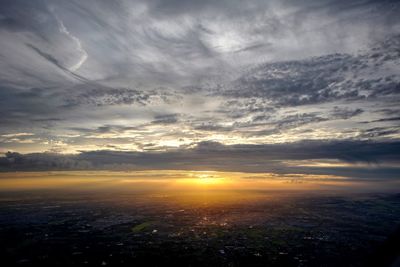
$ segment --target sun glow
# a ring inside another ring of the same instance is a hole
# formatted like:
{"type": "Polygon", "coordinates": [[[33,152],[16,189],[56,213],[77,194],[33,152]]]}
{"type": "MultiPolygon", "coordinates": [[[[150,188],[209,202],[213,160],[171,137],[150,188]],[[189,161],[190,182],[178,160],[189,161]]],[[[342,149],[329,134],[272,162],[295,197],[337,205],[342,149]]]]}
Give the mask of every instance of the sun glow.
{"type": "Polygon", "coordinates": [[[226,182],[227,178],[222,176],[217,173],[213,172],[200,172],[198,173],[194,173],[191,175],[193,178],[195,183],[202,184],[206,185],[219,184],[226,182]]]}
{"type": "Polygon", "coordinates": [[[73,190],[137,192],[139,191],[181,195],[196,192],[204,193],[205,192],[218,194],[222,192],[242,192],[247,191],[251,192],[279,190],[296,191],[313,190],[325,190],[328,188],[332,188],[336,189],[354,187],[370,186],[370,184],[360,181],[356,183],[355,181],[345,177],[330,175],[296,174],[254,173],[228,172],[208,171],[166,170],[155,170],[151,171],[126,171],[122,172],[102,171],[76,171],[54,172],[26,172],[0,173],[0,192],[6,190],[18,190],[41,189],[47,190],[54,189],[73,190]]]}

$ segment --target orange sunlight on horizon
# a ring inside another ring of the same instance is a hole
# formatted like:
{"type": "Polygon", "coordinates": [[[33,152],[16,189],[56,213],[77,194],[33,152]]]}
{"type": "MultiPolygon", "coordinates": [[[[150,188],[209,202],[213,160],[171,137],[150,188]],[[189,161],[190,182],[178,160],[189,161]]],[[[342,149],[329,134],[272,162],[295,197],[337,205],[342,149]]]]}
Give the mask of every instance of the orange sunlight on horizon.
{"type": "Polygon", "coordinates": [[[339,176],[329,175],[294,174],[254,173],[202,171],[153,170],[151,171],[128,171],[123,172],[103,171],[66,171],[44,172],[26,172],[0,173],[0,193],[15,192],[41,192],[46,194],[81,193],[88,193],[95,196],[109,199],[114,202],[124,202],[124,197],[129,197],[128,205],[139,198],[148,203],[162,203],[167,202],[185,205],[217,205],[225,203],[248,203],[265,199],[275,200],[289,195],[306,194],[354,193],[355,192],[388,191],[399,186],[398,182],[385,183],[362,181],[339,176]]]}
{"type": "Polygon", "coordinates": [[[351,187],[356,184],[359,187],[368,182],[358,181],[341,176],[329,175],[297,174],[253,173],[231,172],[203,171],[157,170],[149,171],[127,171],[123,172],[107,171],[63,171],[41,172],[16,172],[0,173],[0,191],[11,190],[65,189],[72,190],[118,190],[171,191],[194,191],[237,190],[241,191],[246,190],[315,190],[331,188],[351,187]]]}

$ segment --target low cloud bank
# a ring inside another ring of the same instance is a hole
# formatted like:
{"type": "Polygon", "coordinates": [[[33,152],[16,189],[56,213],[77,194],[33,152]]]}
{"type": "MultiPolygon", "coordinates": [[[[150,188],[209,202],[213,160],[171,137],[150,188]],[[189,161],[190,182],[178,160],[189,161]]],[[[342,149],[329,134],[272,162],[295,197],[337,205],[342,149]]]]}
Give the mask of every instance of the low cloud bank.
{"type": "Polygon", "coordinates": [[[256,145],[225,145],[215,142],[202,142],[193,148],[156,152],[129,152],[102,150],[98,151],[86,151],[79,154],[69,155],[49,153],[42,153],[22,154],[14,152],[7,152],[4,157],[0,159],[0,171],[42,171],[65,170],[158,170],[162,169],[234,171],[251,172],[298,173],[342,175],[357,178],[399,178],[400,168],[400,142],[396,141],[386,142],[358,141],[304,141],[295,143],[256,145]],[[312,166],[291,164],[295,161],[330,160],[346,163],[342,166],[312,166]]]}

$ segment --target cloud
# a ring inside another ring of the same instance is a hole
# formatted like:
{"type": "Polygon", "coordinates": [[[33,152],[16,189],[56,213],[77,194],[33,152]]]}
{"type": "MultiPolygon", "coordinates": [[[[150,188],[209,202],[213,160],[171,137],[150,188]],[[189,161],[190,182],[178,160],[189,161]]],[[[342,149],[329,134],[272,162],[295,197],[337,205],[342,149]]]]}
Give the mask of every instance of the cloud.
{"type": "Polygon", "coordinates": [[[135,104],[146,105],[150,99],[150,95],[145,92],[133,89],[117,88],[96,88],[94,89],[86,90],[86,92],[79,93],[78,95],[69,97],[66,100],[66,106],[83,105],[93,105],[97,106],[112,105],[120,105],[124,104],[126,105],[135,104]]]}
{"type": "Polygon", "coordinates": [[[70,71],[73,72],[77,71],[84,63],[87,60],[88,56],[87,52],[83,49],[81,41],[76,37],[70,33],[63,23],[58,17],[57,19],[59,26],[60,32],[61,32],[69,36],[75,43],[77,47],[77,50],[81,53],[81,57],[78,62],[69,68],[70,71]]]}
{"type": "Polygon", "coordinates": [[[194,126],[194,129],[197,130],[203,131],[220,132],[232,131],[236,128],[232,126],[224,126],[212,123],[203,123],[200,125],[194,126]]]}
{"type": "Polygon", "coordinates": [[[178,114],[165,114],[161,115],[156,115],[154,119],[151,123],[154,124],[174,124],[178,122],[178,114]]]}
{"type": "Polygon", "coordinates": [[[256,67],[240,77],[224,89],[217,90],[214,94],[237,98],[260,98],[265,99],[273,105],[286,106],[295,106],[315,104],[341,100],[354,101],[366,98],[370,99],[377,98],[387,95],[398,97],[400,80],[399,76],[387,71],[388,66],[400,60],[400,56],[396,51],[387,57],[385,55],[400,43],[400,35],[390,39],[382,45],[355,56],[347,54],[333,54],[310,59],[266,64],[256,67]]]}
{"type": "Polygon", "coordinates": [[[291,115],[281,119],[277,122],[275,124],[277,128],[282,129],[288,128],[297,127],[301,125],[307,124],[315,122],[319,122],[327,120],[328,119],[319,116],[318,114],[314,113],[305,113],[301,114],[291,115]]]}
{"type": "Polygon", "coordinates": [[[263,145],[310,140],[367,140],[379,142],[398,140],[400,134],[396,129],[397,125],[400,77],[399,72],[400,20],[398,15],[400,6],[396,1],[302,1],[287,0],[283,1],[193,1],[170,0],[128,1],[88,1],[4,0],[0,5],[0,58],[0,134],[30,132],[35,135],[30,144],[20,145],[23,140],[9,139],[0,141],[1,151],[40,152],[49,151],[72,152],[108,149],[124,151],[159,151],[209,141],[230,145],[236,144],[263,145]]]}
{"type": "Polygon", "coordinates": [[[364,138],[362,139],[369,138],[371,139],[383,136],[389,136],[393,135],[395,136],[399,134],[400,132],[400,130],[397,128],[399,127],[376,127],[372,128],[369,128],[365,130],[364,130],[359,134],[359,138],[364,138]]]}
{"type": "MultiPolygon", "coordinates": [[[[111,4],[104,2],[82,1],[57,1],[34,0],[27,4],[22,1],[7,1],[2,4],[3,10],[0,24],[7,32],[16,34],[7,36],[10,41],[19,41],[23,40],[49,55],[72,72],[78,70],[81,75],[91,80],[98,79],[111,79],[116,82],[131,80],[138,84],[142,83],[163,85],[167,83],[182,86],[205,77],[238,71],[252,63],[262,64],[266,61],[284,61],[339,52],[353,52],[373,41],[380,40],[386,35],[398,32],[397,5],[390,1],[361,1],[356,4],[350,4],[345,1],[326,1],[317,4],[312,1],[261,1],[255,0],[245,3],[238,1],[201,1],[122,1],[111,4]]],[[[22,67],[25,61],[11,53],[7,60],[13,61],[22,67]]],[[[43,74],[48,68],[35,59],[35,64],[41,66],[35,75],[43,74]]]]}
{"type": "Polygon", "coordinates": [[[47,153],[22,154],[8,152],[0,161],[0,167],[2,171],[44,170],[143,170],[166,169],[189,170],[210,170],[256,172],[291,173],[327,173],[331,174],[337,172],[350,177],[363,178],[371,178],[371,175],[367,175],[369,167],[365,165],[360,167],[356,163],[371,164],[375,178],[398,178],[395,170],[399,167],[400,143],[395,141],[389,142],[349,141],[315,141],[270,145],[236,145],[228,146],[213,142],[203,142],[198,144],[194,148],[178,149],[162,152],[129,152],[107,151],[89,151],[74,155],[66,155],[47,153]],[[298,166],[290,162],[306,161],[310,160],[336,160],[352,164],[346,168],[333,166],[329,168],[305,167],[298,166]],[[385,164],[390,164],[394,167],[387,167],[385,164]],[[379,163],[386,163],[380,168],[379,163]],[[380,177],[380,169],[383,177],[380,177]]]}
{"type": "Polygon", "coordinates": [[[335,106],[334,109],[331,114],[334,117],[332,118],[344,119],[348,119],[361,114],[365,111],[360,108],[352,109],[346,108],[342,108],[335,106]]]}

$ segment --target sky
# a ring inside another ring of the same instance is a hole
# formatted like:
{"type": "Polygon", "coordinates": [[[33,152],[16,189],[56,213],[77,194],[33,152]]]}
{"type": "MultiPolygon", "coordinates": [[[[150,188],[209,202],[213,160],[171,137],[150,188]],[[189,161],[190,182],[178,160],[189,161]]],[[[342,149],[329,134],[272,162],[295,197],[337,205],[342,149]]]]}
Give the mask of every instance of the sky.
{"type": "Polygon", "coordinates": [[[336,0],[204,1],[190,0],[114,0],[67,0],[0,0],[0,170],[126,170],[178,169],[345,175],[362,179],[400,178],[400,107],[400,1],[336,0]]]}

